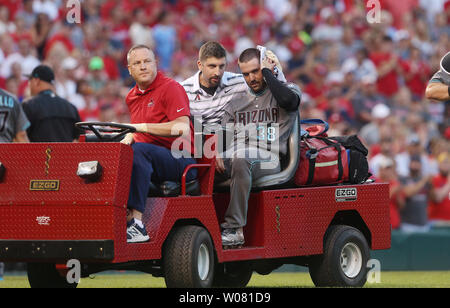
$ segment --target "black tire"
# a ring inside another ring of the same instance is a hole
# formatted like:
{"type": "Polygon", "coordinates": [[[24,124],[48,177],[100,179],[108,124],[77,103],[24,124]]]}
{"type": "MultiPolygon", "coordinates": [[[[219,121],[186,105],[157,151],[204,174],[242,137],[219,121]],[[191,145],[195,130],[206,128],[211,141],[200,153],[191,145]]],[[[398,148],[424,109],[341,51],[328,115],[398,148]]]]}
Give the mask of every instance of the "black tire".
{"type": "Polygon", "coordinates": [[[76,288],[79,283],[74,283],[72,284],[68,283],[66,277],[62,275],[56,268],[55,264],[49,263],[27,263],[27,270],[28,280],[31,288],[76,288]]]}
{"type": "Polygon", "coordinates": [[[225,288],[242,288],[246,287],[252,277],[253,271],[249,262],[232,262],[234,263],[220,264],[216,266],[213,285],[214,287],[225,288]]]}
{"type": "Polygon", "coordinates": [[[330,227],[325,236],[324,251],[323,255],[315,257],[309,265],[309,270],[313,283],[318,287],[362,287],[366,283],[367,277],[367,263],[370,258],[370,253],[367,241],[363,234],[358,229],[348,226],[340,225],[330,227]]]}
{"type": "Polygon", "coordinates": [[[169,237],[163,251],[163,263],[166,286],[170,288],[208,288],[212,286],[214,275],[215,260],[214,255],[214,247],[211,239],[207,231],[202,227],[190,225],[180,227],[173,231],[169,237]]]}

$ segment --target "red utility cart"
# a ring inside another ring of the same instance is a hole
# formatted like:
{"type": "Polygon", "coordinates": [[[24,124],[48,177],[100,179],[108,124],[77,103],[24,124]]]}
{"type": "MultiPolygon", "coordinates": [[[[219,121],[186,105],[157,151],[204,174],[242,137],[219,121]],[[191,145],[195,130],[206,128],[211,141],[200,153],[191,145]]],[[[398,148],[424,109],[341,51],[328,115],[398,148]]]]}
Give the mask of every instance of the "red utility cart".
{"type": "MultiPolygon", "coordinates": [[[[219,228],[230,198],[226,183],[213,192],[214,160],[202,159],[197,166],[199,173],[198,183],[201,193],[196,196],[188,195],[185,180],[168,196],[155,193],[148,199],[144,220],[151,242],[127,245],[126,238],[127,203],[133,155],[131,147],[115,142],[89,142],[89,137],[82,137],[79,143],[0,144],[0,262],[27,262],[29,283],[33,287],[75,287],[76,283],[70,284],[66,278],[68,260],[75,259],[81,263],[81,278],[103,270],[120,269],[137,270],[165,278],[168,287],[201,287],[222,286],[245,287],[254,271],[267,275],[284,264],[308,265],[313,282],[318,286],[362,286],[366,282],[367,264],[371,250],[390,248],[389,189],[387,184],[368,184],[297,188],[291,182],[298,163],[298,131],[291,136],[289,155],[280,174],[263,179],[256,183],[249,202],[248,223],[244,230],[246,243],[243,248],[223,250],[219,228]],[[99,163],[92,168],[99,173],[91,178],[81,177],[77,172],[82,162],[99,163]]],[[[101,137],[106,134],[102,131],[90,126],[101,137]]]]}

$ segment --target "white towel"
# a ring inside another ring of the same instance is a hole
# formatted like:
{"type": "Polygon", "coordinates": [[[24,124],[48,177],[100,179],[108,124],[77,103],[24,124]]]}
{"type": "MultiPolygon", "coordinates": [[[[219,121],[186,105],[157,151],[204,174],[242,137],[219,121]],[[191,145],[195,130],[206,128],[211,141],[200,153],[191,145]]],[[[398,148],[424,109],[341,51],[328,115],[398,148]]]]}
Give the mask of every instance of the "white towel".
{"type": "Polygon", "coordinates": [[[282,70],[282,67],[277,56],[271,51],[266,49],[266,47],[258,45],[257,48],[260,51],[261,55],[260,62],[262,63],[266,56],[267,57],[276,63],[276,65],[274,71],[275,76],[280,82],[285,83],[287,82],[282,70]]]}

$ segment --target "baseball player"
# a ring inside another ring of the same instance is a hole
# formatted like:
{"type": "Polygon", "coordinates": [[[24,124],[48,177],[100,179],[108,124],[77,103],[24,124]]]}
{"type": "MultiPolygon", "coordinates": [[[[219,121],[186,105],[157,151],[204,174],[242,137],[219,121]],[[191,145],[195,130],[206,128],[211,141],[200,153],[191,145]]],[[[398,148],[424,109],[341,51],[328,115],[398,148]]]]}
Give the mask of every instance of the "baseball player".
{"type": "Polygon", "coordinates": [[[26,131],[30,125],[28,119],[16,97],[10,93],[1,89],[0,90],[0,143],[11,142],[29,142],[29,140],[26,131]]]}
{"type": "Polygon", "coordinates": [[[426,89],[426,96],[428,99],[440,101],[450,101],[450,51],[441,59],[440,66],[440,70],[433,76],[428,85],[426,89]]]}
{"type": "Polygon", "coordinates": [[[262,54],[257,48],[251,48],[246,50],[240,55],[238,64],[248,87],[245,96],[231,102],[225,107],[222,125],[233,123],[235,135],[234,143],[222,156],[217,158],[218,174],[223,180],[231,179],[230,194],[231,198],[225,216],[225,220],[222,224],[222,245],[227,246],[239,246],[244,244],[243,228],[246,224],[248,201],[252,185],[252,181],[264,176],[280,172],[280,156],[287,155],[287,143],[298,113],[298,109],[301,99],[301,91],[296,85],[283,82],[277,79],[276,75],[280,76],[281,67],[275,55],[266,53],[262,54]]]}

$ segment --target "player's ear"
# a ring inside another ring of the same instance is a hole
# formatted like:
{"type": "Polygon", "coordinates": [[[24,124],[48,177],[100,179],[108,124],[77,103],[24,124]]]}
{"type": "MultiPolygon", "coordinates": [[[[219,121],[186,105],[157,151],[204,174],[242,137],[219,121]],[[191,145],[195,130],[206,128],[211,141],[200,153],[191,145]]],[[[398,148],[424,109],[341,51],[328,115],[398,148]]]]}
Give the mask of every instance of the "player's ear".
{"type": "Polygon", "coordinates": [[[198,59],[197,64],[199,71],[203,70],[202,69],[202,64],[200,60],[199,61],[198,59]]]}

